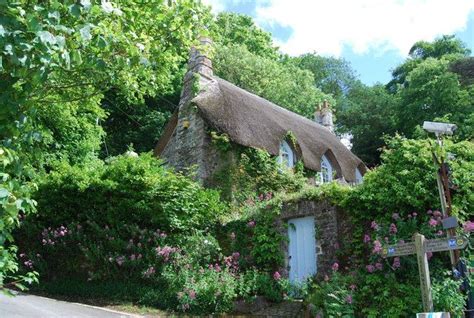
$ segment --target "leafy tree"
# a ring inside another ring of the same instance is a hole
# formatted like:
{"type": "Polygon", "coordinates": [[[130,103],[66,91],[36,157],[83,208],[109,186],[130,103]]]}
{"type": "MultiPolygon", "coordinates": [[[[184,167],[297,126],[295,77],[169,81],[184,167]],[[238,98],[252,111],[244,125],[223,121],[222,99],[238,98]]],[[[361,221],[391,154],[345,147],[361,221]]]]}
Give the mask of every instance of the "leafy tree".
{"type": "Polygon", "coordinates": [[[474,105],[473,101],[474,93],[474,86],[463,87],[460,82],[458,75],[450,71],[450,60],[445,58],[439,59],[429,58],[419,63],[412,71],[407,74],[406,81],[406,87],[398,92],[401,99],[399,106],[396,113],[399,131],[408,136],[412,136],[415,127],[422,124],[426,120],[434,120],[442,118],[456,124],[462,128],[457,134],[460,139],[474,138],[471,122],[474,111],[474,105]]]}
{"type": "Polygon", "coordinates": [[[274,60],[279,58],[278,48],[274,46],[271,34],[263,30],[256,25],[251,17],[242,14],[223,12],[217,15],[215,22],[212,26],[211,30],[215,42],[224,46],[241,45],[245,46],[249,52],[262,57],[274,60]]]}
{"type": "Polygon", "coordinates": [[[250,52],[243,46],[228,46],[230,47],[219,46],[216,51],[214,67],[217,75],[233,83],[242,88],[252,92],[281,106],[308,118],[312,118],[316,105],[320,104],[324,99],[333,101],[332,97],[322,92],[314,86],[312,75],[309,71],[302,70],[296,66],[292,65],[284,65],[276,61],[258,56],[250,52]]]}
{"type": "Polygon", "coordinates": [[[131,146],[136,152],[147,152],[153,149],[161,135],[162,131],[164,127],[179,101],[179,90],[177,95],[167,96],[146,97],[143,102],[131,103],[122,97],[110,92],[106,94],[102,102],[102,106],[107,113],[107,117],[102,124],[106,134],[101,151],[101,157],[105,158],[111,156],[122,154],[131,146]]]}
{"type": "Polygon", "coordinates": [[[356,75],[354,71],[346,60],[332,57],[325,57],[318,55],[315,53],[307,53],[289,60],[302,69],[309,70],[313,75],[315,85],[325,93],[327,94],[331,94],[338,100],[348,93],[353,86],[359,83],[356,75]]]}
{"type": "Polygon", "coordinates": [[[381,149],[385,144],[383,137],[385,135],[393,135],[396,130],[396,122],[395,113],[396,107],[399,101],[397,97],[388,93],[383,85],[377,85],[370,87],[360,84],[351,89],[347,95],[347,106],[344,110],[340,110],[337,114],[340,131],[350,133],[353,137],[352,142],[353,146],[352,151],[362,159],[367,165],[372,166],[379,164],[381,149]]]}
{"type": "Polygon", "coordinates": [[[457,39],[454,35],[445,35],[432,42],[420,41],[415,43],[411,48],[409,52],[409,58],[399,66],[394,69],[392,73],[393,79],[387,84],[387,88],[393,93],[397,91],[399,85],[404,86],[406,85],[406,78],[409,72],[415,68],[420,63],[424,60],[431,58],[439,59],[446,56],[451,56],[451,61],[461,57],[470,55],[470,51],[461,40],[457,39]]]}
{"type": "MultiPolygon", "coordinates": [[[[97,106],[105,92],[114,87],[130,100],[140,100],[146,95],[152,95],[168,87],[177,63],[190,46],[197,34],[201,33],[201,21],[206,21],[209,13],[199,3],[183,0],[171,2],[145,3],[130,0],[120,2],[120,7],[109,1],[36,1],[0,2],[0,47],[5,48],[0,54],[0,135],[1,144],[0,153],[3,164],[3,177],[0,183],[0,286],[3,286],[7,274],[16,271],[14,247],[6,247],[12,240],[11,231],[19,222],[19,212],[34,212],[34,201],[30,199],[32,172],[25,164],[37,165],[30,160],[38,145],[56,149],[57,133],[67,134],[57,139],[61,142],[71,142],[66,148],[72,149],[85,143],[79,131],[104,115],[97,106]],[[82,112],[85,120],[68,119],[68,112],[75,115],[82,112]],[[54,121],[55,112],[67,118],[58,119],[59,126],[54,121]]],[[[95,148],[98,143],[87,138],[87,147],[95,148]]],[[[63,157],[57,151],[52,157],[63,157]]],[[[95,131],[100,135],[100,128],[95,131]]]]}

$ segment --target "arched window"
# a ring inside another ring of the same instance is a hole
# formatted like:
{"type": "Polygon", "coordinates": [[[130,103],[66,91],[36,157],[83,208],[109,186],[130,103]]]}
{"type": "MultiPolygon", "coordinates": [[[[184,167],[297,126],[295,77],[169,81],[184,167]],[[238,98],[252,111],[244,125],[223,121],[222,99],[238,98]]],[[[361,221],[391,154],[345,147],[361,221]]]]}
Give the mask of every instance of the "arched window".
{"type": "Polygon", "coordinates": [[[356,180],[356,184],[359,184],[363,182],[363,177],[359,169],[357,168],[356,167],[355,174],[356,180]]]}
{"type": "Polygon", "coordinates": [[[280,145],[280,149],[279,153],[278,162],[286,167],[291,168],[295,167],[294,166],[295,161],[295,157],[294,153],[292,149],[286,141],[282,141],[280,145]]]}
{"type": "Polygon", "coordinates": [[[321,183],[327,183],[332,181],[333,179],[333,169],[331,164],[327,157],[324,154],[321,159],[321,183]]]}

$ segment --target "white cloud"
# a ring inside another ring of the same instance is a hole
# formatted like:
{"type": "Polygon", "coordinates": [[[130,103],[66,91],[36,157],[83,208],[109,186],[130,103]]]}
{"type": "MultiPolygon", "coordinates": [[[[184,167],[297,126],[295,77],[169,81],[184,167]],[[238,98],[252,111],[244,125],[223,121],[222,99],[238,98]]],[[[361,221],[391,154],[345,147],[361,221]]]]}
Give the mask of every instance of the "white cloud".
{"type": "MultiPolygon", "coordinates": [[[[349,46],[357,53],[364,53],[372,49],[381,53],[390,50],[397,50],[402,55],[406,55],[413,43],[420,40],[432,40],[437,36],[461,30],[465,27],[470,13],[474,11],[474,0],[324,0],[256,0],[256,21],[260,26],[271,25],[275,23],[292,28],[293,32],[287,42],[279,43],[282,51],[294,55],[314,51],[323,54],[339,56],[344,46],[349,46]]],[[[207,2],[228,3],[230,0],[206,0],[207,2]]]]}
{"type": "Polygon", "coordinates": [[[210,5],[212,8],[212,12],[217,13],[223,11],[224,11],[226,1],[224,0],[202,0],[202,2],[206,5],[210,5]]]}

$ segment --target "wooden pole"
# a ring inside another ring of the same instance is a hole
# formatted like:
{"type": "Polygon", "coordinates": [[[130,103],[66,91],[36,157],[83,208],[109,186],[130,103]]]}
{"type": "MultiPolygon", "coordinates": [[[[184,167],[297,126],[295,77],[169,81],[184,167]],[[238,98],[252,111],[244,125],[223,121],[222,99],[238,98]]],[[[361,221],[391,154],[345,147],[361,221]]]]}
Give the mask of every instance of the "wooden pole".
{"type": "Polygon", "coordinates": [[[417,257],[419,271],[420,281],[420,286],[422,295],[423,307],[424,312],[433,312],[433,303],[431,291],[431,286],[428,261],[427,256],[425,249],[425,236],[418,233],[415,236],[415,246],[417,257]]]}

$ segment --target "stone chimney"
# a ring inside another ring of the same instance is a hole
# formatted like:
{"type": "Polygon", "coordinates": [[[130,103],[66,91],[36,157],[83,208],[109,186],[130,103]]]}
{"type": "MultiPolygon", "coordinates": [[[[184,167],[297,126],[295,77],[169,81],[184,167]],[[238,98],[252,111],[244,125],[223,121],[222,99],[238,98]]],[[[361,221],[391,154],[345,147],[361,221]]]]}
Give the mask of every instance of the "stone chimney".
{"type": "Polygon", "coordinates": [[[212,80],[213,72],[212,62],[209,56],[211,52],[213,43],[209,38],[201,37],[199,40],[200,44],[191,48],[188,64],[187,71],[184,77],[183,85],[183,89],[181,93],[180,106],[186,104],[194,97],[196,89],[200,89],[212,80]]]}
{"type": "Polygon", "coordinates": [[[333,117],[332,111],[327,100],[324,100],[323,104],[318,105],[318,107],[317,107],[314,115],[314,119],[316,123],[320,124],[328,129],[334,134],[334,130],[333,117]]]}

